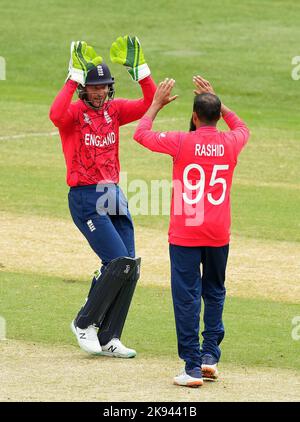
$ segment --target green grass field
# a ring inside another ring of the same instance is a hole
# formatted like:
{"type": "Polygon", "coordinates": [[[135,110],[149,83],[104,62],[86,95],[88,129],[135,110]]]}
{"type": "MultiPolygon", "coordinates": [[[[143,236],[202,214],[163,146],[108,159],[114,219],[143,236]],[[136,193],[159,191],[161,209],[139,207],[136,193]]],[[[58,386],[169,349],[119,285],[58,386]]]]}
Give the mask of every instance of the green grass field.
{"type": "MultiPolygon", "coordinates": [[[[82,303],[82,296],[85,285],[81,282],[73,282],[55,277],[41,277],[36,275],[13,273],[2,273],[1,295],[5,297],[5,302],[0,310],[7,317],[9,338],[39,342],[66,345],[71,344],[76,345],[76,340],[70,336],[69,324],[74,315],[74,310],[80,307],[82,303]]],[[[226,302],[225,313],[225,322],[227,334],[223,344],[223,357],[222,362],[228,363],[232,362],[240,365],[263,366],[300,369],[299,343],[290,341],[291,321],[297,313],[299,305],[229,297],[226,302]]],[[[140,355],[168,357],[176,359],[177,351],[174,318],[170,294],[167,289],[156,287],[139,287],[137,289],[124,333],[124,340],[129,344],[134,344],[140,355]]]]}
{"type": "MultiPolygon", "coordinates": [[[[155,81],[168,77],[174,78],[179,99],[161,112],[154,127],[163,130],[184,130],[188,128],[193,98],[192,76],[199,73],[211,81],[224,103],[233,109],[247,122],[252,134],[248,145],[240,157],[232,190],[233,235],[262,240],[295,242],[298,252],[300,239],[300,141],[299,100],[297,94],[300,83],[291,79],[291,58],[300,54],[299,45],[300,30],[299,26],[300,4],[295,0],[253,0],[246,2],[236,0],[194,1],[113,1],[103,9],[103,2],[72,2],[53,0],[41,3],[36,0],[16,1],[1,0],[0,55],[7,60],[7,81],[0,81],[0,211],[8,215],[34,216],[70,220],[66,197],[65,168],[59,137],[49,135],[56,130],[48,119],[49,106],[65,79],[69,60],[69,45],[72,40],[83,39],[91,43],[109,64],[116,81],[116,96],[134,98],[140,95],[139,86],[132,83],[124,68],[109,63],[109,46],[116,37],[127,33],[139,36],[155,81]]],[[[6,271],[6,250],[1,250],[0,295],[0,314],[6,318],[9,339],[71,345],[75,344],[67,326],[86,294],[87,286],[84,280],[68,283],[61,277],[49,277],[32,270],[24,274],[18,264],[18,254],[23,254],[16,243],[15,269],[6,271]]],[[[299,351],[300,343],[291,339],[291,320],[299,311],[299,297],[284,303],[278,291],[278,301],[269,301],[251,297],[229,296],[226,303],[225,318],[227,334],[223,344],[223,362],[253,366],[264,366],[300,369],[299,351]]],[[[170,288],[141,285],[137,290],[123,338],[135,345],[144,356],[170,356],[176,358],[176,342],[170,288]]],[[[171,160],[163,155],[156,155],[142,148],[132,140],[134,124],[121,129],[121,170],[128,172],[128,180],[143,179],[150,185],[152,179],[171,179],[171,160]]],[[[135,226],[167,231],[168,216],[139,216],[134,216],[135,226]]],[[[283,255],[277,266],[285,265],[289,258],[283,255]]]]}

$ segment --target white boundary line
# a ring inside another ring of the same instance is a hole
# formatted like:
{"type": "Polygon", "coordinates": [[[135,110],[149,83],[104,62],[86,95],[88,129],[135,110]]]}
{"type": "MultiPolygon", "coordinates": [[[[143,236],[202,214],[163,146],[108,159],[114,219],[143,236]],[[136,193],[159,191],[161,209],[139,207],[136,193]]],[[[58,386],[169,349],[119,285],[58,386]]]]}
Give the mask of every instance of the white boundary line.
{"type": "Polygon", "coordinates": [[[22,139],[30,137],[37,137],[52,136],[56,136],[59,134],[58,131],[52,132],[44,132],[28,133],[13,135],[2,136],[1,135],[0,140],[7,140],[22,139]]]}

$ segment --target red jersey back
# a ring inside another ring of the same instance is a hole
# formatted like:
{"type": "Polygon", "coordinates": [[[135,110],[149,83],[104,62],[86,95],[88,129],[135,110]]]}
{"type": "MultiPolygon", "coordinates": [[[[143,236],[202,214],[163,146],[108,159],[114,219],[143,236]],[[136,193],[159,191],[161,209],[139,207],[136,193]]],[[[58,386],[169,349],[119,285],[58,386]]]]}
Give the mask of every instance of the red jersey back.
{"type": "Polygon", "coordinates": [[[187,246],[222,246],[229,243],[230,233],[230,191],[234,169],[237,163],[237,158],[242,148],[248,140],[249,132],[245,124],[233,113],[228,113],[224,118],[231,130],[227,132],[220,132],[214,127],[204,126],[193,132],[151,132],[152,121],[146,117],[142,119],[134,136],[137,141],[152,150],[169,154],[173,156],[173,184],[170,225],[169,230],[169,242],[176,245],[187,246]]]}

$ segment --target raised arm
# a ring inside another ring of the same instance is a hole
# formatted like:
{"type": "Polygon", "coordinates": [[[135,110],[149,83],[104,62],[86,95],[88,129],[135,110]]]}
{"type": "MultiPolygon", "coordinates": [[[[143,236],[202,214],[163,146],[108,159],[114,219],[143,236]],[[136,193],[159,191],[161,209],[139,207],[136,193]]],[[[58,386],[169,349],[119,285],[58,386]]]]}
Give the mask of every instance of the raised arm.
{"type": "Polygon", "coordinates": [[[120,125],[124,125],[129,123],[140,119],[145,113],[151,105],[156,88],[156,86],[151,76],[149,76],[139,82],[143,93],[143,98],[135,100],[121,99],[116,99],[115,101],[118,107],[120,118],[120,125]]]}
{"type": "Polygon", "coordinates": [[[134,134],[134,139],[139,143],[148,149],[152,151],[166,154],[170,155],[175,159],[180,149],[181,136],[181,132],[158,132],[152,131],[153,120],[148,116],[146,115],[142,117],[134,134]]]}
{"type": "Polygon", "coordinates": [[[68,80],[58,94],[55,99],[51,107],[49,115],[50,119],[57,128],[62,128],[67,126],[73,122],[73,116],[70,107],[71,101],[74,93],[77,87],[77,82],[70,80],[68,80]]]}
{"type": "Polygon", "coordinates": [[[158,112],[165,106],[177,98],[177,95],[173,96],[169,96],[175,83],[174,79],[167,79],[160,83],[154,96],[153,101],[149,109],[139,123],[134,135],[134,139],[142,145],[153,151],[168,154],[176,158],[179,151],[181,139],[181,132],[155,132],[151,130],[153,122],[158,112]]]}
{"type": "Polygon", "coordinates": [[[137,37],[131,37],[127,35],[123,37],[118,37],[116,41],[112,44],[110,51],[111,62],[120,64],[126,67],[127,70],[134,81],[139,82],[143,93],[143,98],[135,100],[116,99],[115,102],[118,107],[120,119],[120,125],[124,125],[133,121],[140,119],[151,105],[156,88],[155,84],[150,75],[150,70],[145,60],[141,45],[137,37]]]}
{"type": "MultiPolygon", "coordinates": [[[[222,103],[221,104],[221,114],[223,118],[230,130],[229,134],[232,141],[235,145],[236,154],[238,155],[242,148],[244,147],[248,140],[250,135],[250,131],[246,125],[235,113],[222,103]]],[[[194,91],[196,95],[204,93],[210,93],[215,95],[214,90],[210,82],[198,75],[193,77],[193,81],[196,87],[194,91]]]]}
{"type": "Polygon", "coordinates": [[[71,42],[71,44],[71,56],[69,65],[67,81],[64,86],[55,99],[51,107],[49,115],[51,121],[59,128],[65,127],[72,123],[73,117],[70,106],[73,95],[78,85],[79,84],[83,86],[85,85],[86,76],[89,69],[102,62],[102,56],[97,56],[93,48],[83,41],[71,42]]]}
{"type": "Polygon", "coordinates": [[[231,139],[235,144],[235,148],[237,156],[246,144],[250,136],[250,132],[248,128],[244,122],[232,111],[228,108],[224,106],[225,108],[222,107],[221,110],[222,116],[230,130],[230,135],[231,139]]]}

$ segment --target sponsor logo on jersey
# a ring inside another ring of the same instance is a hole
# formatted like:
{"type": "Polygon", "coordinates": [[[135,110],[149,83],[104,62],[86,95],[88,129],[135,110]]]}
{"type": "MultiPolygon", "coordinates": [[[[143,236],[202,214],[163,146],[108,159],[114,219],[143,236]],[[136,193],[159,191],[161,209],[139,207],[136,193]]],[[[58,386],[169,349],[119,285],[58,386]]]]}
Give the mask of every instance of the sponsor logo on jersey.
{"type": "Polygon", "coordinates": [[[109,115],[107,111],[104,111],[104,115],[105,119],[108,124],[112,122],[112,120],[109,115]]]}
{"type": "Polygon", "coordinates": [[[94,146],[102,148],[103,147],[109,146],[115,144],[116,140],[116,137],[114,132],[110,132],[104,137],[97,135],[89,133],[86,133],[84,137],[85,145],[88,146],[94,146]]]}
{"type": "Polygon", "coordinates": [[[90,125],[92,124],[92,122],[88,114],[87,113],[83,113],[84,117],[84,122],[90,125]]]}

